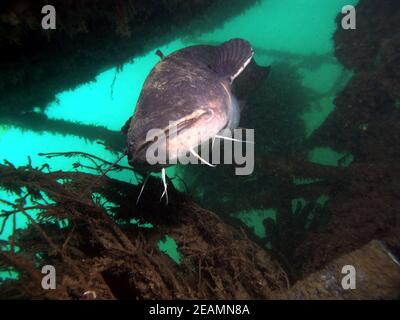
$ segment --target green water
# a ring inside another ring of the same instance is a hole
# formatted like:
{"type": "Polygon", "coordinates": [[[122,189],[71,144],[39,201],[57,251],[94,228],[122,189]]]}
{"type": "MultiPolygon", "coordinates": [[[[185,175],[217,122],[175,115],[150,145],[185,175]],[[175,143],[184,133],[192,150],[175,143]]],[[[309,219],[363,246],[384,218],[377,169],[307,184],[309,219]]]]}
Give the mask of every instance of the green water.
{"type": "MultiPolygon", "coordinates": [[[[201,43],[219,43],[235,37],[241,37],[249,40],[255,49],[255,60],[262,65],[273,65],[289,59],[295,60],[307,55],[325,56],[329,62],[323,64],[315,70],[305,67],[299,67],[298,71],[301,76],[302,85],[313,90],[319,94],[320,98],[309,105],[300,117],[304,124],[307,138],[321,125],[334,108],[333,99],[340,87],[335,86],[339,78],[348,79],[349,73],[334,59],[332,35],[336,27],[334,20],[344,5],[351,4],[355,5],[358,1],[354,0],[264,0],[241,15],[223,23],[221,27],[211,32],[193,37],[188,29],[188,35],[183,39],[178,39],[159,48],[165,55],[189,45],[201,43]]],[[[159,60],[153,51],[142,57],[135,57],[133,61],[124,65],[122,70],[118,72],[113,68],[100,73],[93,81],[68,91],[57,94],[57,99],[46,108],[46,115],[53,119],[60,119],[88,124],[102,125],[111,130],[119,130],[132,113],[146,75],[159,60]]],[[[0,142],[1,158],[8,160],[17,166],[25,165],[30,155],[33,165],[38,167],[46,162],[50,164],[52,170],[72,170],[72,164],[76,159],[57,158],[49,160],[36,155],[41,152],[55,152],[84,151],[110,161],[114,161],[116,156],[98,144],[89,142],[82,138],[46,133],[40,134],[15,127],[5,127],[0,125],[0,142]]],[[[265,231],[262,226],[262,221],[266,218],[275,216],[274,207],[269,209],[235,213],[238,217],[250,227],[258,237],[265,237],[265,231]]],[[[334,150],[314,149],[308,156],[309,161],[329,165],[338,165],[339,159],[345,156],[334,150]]],[[[159,245],[160,250],[165,252],[179,264],[179,253],[173,238],[167,237],[159,245]]],[[[136,182],[130,172],[112,172],[110,176],[124,181],[136,182]]],[[[7,223],[6,227],[0,238],[7,239],[11,232],[11,223],[7,223]]],[[[0,190],[0,198],[12,201],[11,195],[0,190]]],[[[23,228],[26,224],[25,219],[19,218],[16,227],[23,228]]],[[[173,167],[166,171],[171,178],[175,171],[173,167]]],[[[120,165],[128,165],[125,158],[120,165]]],[[[6,205],[0,204],[1,209],[7,209],[6,205]]],[[[294,206],[297,201],[304,201],[294,199],[294,206]]],[[[10,274],[2,274],[6,278],[10,274]]]]}

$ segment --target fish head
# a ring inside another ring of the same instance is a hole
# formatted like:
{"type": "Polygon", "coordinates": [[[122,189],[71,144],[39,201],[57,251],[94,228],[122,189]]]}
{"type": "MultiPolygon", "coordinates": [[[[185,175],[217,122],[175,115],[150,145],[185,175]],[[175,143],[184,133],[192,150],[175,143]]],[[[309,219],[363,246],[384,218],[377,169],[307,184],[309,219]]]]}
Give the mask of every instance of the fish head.
{"type": "Polygon", "coordinates": [[[179,163],[179,157],[186,155],[193,149],[211,139],[229,124],[229,114],[227,110],[230,97],[221,95],[208,99],[200,99],[200,103],[196,106],[191,106],[185,109],[192,112],[175,113],[181,115],[168,123],[160,121],[163,116],[160,112],[157,117],[144,123],[142,118],[142,124],[146,129],[141,131],[140,136],[136,133],[138,125],[134,115],[128,133],[128,161],[130,165],[136,168],[150,168],[154,170],[160,168],[179,163]],[[161,128],[160,123],[165,123],[161,128]]]}

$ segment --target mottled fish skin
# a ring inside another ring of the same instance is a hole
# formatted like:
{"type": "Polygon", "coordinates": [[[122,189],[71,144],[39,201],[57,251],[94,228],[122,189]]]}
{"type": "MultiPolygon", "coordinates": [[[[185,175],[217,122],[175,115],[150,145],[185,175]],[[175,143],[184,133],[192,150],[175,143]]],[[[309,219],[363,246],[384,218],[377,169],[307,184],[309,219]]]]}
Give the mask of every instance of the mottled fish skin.
{"type": "Polygon", "coordinates": [[[145,163],[145,148],[141,147],[146,140],[146,135],[150,129],[164,129],[168,127],[171,121],[184,121],[184,119],[193,119],[190,121],[200,121],[199,128],[207,122],[207,117],[213,117],[213,125],[204,126],[203,134],[213,136],[226,126],[232,101],[232,97],[230,93],[230,83],[219,76],[211,68],[209,64],[213,60],[216,46],[192,46],[180,50],[161,60],[150,73],[145,82],[134,113],[129,126],[128,135],[128,144],[130,164],[145,163]]]}

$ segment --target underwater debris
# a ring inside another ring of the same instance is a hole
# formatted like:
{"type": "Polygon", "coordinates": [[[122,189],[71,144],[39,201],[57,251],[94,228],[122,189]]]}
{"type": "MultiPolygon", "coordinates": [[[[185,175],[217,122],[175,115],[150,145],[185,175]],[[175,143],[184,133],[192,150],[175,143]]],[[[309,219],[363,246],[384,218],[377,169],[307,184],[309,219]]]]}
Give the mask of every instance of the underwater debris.
{"type": "MultiPolygon", "coordinates": [[[[191,195],[203,206],[219,214],[226,222],[246,230],[248,237],[266,249],[283,266],[292,282],[319,271],[327,264],[342,255],[358,249],[375,239],[388,242],[395,253],[400,252],[398,196],[400,176],[399,168],[400,150],[398,143],[400,139],[399,78],[399,33],[399,6],[396,1],[389,1],[382,6],[374,0],[360,0],[357,10],[358,20],[363,19],[356,32],[343,30],[338,19],[338,28],[335,34],[335,55],[345,66],[355,72],[341,71],[335,83],[327,94],[333,108],[322,125],[305,136],[305,128],[299,119],[305,107],[322,98],[322,94],[305,89],[299,80],[299,67],[312,69],[327,57],[317,57],[314,65],[306,66],[307,57],[284,57],[286,64],[274,64],[267,84],[255,92],[246,107],[253,111],[242,115],[244,126],[254,128],[258,132],[254,175],[250,177],[235,177],[234,181],[228,177],[232,175],[232,168],[227,166],[213,173],[213,180],[205,178],[210,174],[207,169],[199,167],[182,169],[180,173],[187,183],[191,195]],[[264,219],[265,239],[255,236],[252,228],[245,226],[241,220],[231,218],[233,213],[244,211],[264,210],[271,207],[277,211],[276,219],[264,219]],[[339,166],[325,166],[320,163],[310,163],[308,156],[315,149],[333,150],[338,157],[334,162],[339,166]],[[292,199],[303,198],[307,204],[303,208],[293,211],[291,205],[292,199]],[[322,207],[315,204],[321,195],[326,195],[329,199],[322,207]],[[296,184],[294,179],[299,177],[313,181],[306,184],[296,184]],[[301,61],[296,66],[295,59],[301,61]]],[[[264,52],[271,55],[275,52],[264,52]]]]}
{"type": "Polygon", "coordinates": [[[2,58],[0,64],[0,110],[2,114],[20,113],[32,111],[33,105],[43,108],[54,99],[55,94],[75,87],[80,84],[93,80],[98,73],[106,68],[121,64],[131,60],[133,56],[138,56],[186,33],[188,24],[192,23],[191,29],[199,31],[211,30],[219,25],[227,18],[242,12],[242,10],[255,4],[257,0],[245,1],[208,0],[202,1],[174,0],[161,2],[132,0],[126,1],[111,1],[57,0],[52,3],[57,10],[57,29],[50,32],[41,28],[41,8],[49,3],[43,0],[32,1],[26,0],[3,0],[0,4],[0,46],[2,50],[2,58]],[[221,6],[225,9],[217,11],[221,6]]]}
{"type": "Polygon", "coordinates": [[[9,279],[0,283],[0,297],[8,298],[86,299],[89,292],[93,291],[98,299],[129,298],[139,299],[194,298],[216,298],[220,299],[243,298],[268,298],[272,291],[287,287],[287,276],[277,263],[273,262],[265,251],[247,238],[245,234],[226,224],[217,215],[201,208],[188,198],[172,189],[169,197],[176,199],[167,207],[153,201],[159,184],[152,176],[149,180],[150,189],[141,202],[142,206],[136,206],[132,200],[140,187],[102,176],[91,189],[115,205],[106,209],[99,202],[95,203],[90,195],[82,194],[81,190],[93,180],[93,175],[77,172],[58,171],[45,173],[29,165],[18,168],[9,164],[0,166],[0,186],[18,195],[22,199],[30,199],[34,205],[29,206],[20,201],[11,204],[12,210],[2,212],[2,216],[21,214],[28,216],[32,209],[38,210],[36,220],[30,219],[27,228],[14,230],[10,240],[19,250],[14,252],[3,249],[0,253],[0,270],[7,270],[12,266],[18,273],[18,279],[9,279]],[[179,266],[156,248],[164,233],[174,238],[179,248],[181,258],[179,266]],[[57,273],[57,290],[41,290],[40,282],[42,278],[38,267],[48,264],[55,266],[57,273]],[[142,228],[129,222],[133,217],[150,221],[158,228],[142,228]],[[61,227],[56,221],[67,219],[69,225],[61,227]],[[46,194],[50,202],[44,201],[41,192],[46,194]],[[21,192],[21,188],[25,188],[27,192],[21,192]]]}
{"type": "MultiPolygon", "coordinates": [[[[153,201],[158,183],[155,178],[150,178],[149,194],[144,196],[142,207],[132,204],[132,195],[137,193],[139,187],[103,176],[93,187],[93,191],[117,205],[107,208],[98,202],[94,202],[90,195],[80,195],[80,189],[94,179],[92,174],[58,171],[46,173],[29,165],[17,169],[9,163],[0,167],[0,186],[18,194],[21,199],[31,199],[35,206],[28,206],[24,200],[10,203],[12,210],[2,212],[2,217],[19,214],[28,215],[34,209],[39,211],[36,220],[30,219],[27,228],[15,230],[9,240],[1,242],[0,270],[17,270],[18,278],[0,281],[0,297],[7,299],[17,298],[74,299],[207,299],[311,299],[334,298],[348,299],[369,298],[392,299],[399,295],[400,269],[387,247],[375,240],[362,248],[328,263],[323,269],[299,281],[292,286],[286,274],[276,261],[262,248],[249,238],[243,230],[231,226],[213,213],[201,208],[190,199],[172,189],[170,195],[176,199],[170,206],[163,206],[153,201]],[[354,264],[359,272],[357,278],[360,290],[344,291],[338,283],[343,265],[354,264]],[[41,290],[42,277],[40,266],[49,264],[55,266],[57,273],[57,290],[41,290]],[[164,234],[173,239],[180,258],[174,261],[157,248],[164,234]],[[141,228],[136,224],[129,223],[133,217],[154,222],[157,228],[141,228]],[[55,222],[66,219],[69,223],[62,227],[55,222]],[[46,193],[51,202],[45,201],[40,192],[46,193]],[[11,244],[19,250],[5,250],[11,244]],[[20,192],[23,186],[27,192],[20,192]]],[[[301,214],[298,207],[295,214],[301,214]]]]}
{"type": "Polygon", "coordinates": [[[399,30],[400,7],[396,1],[388,1],[382,5],[372,0],[361,0],[357,7],[358,24],[357,32],[347,32],[339,27],[334,37],[336,57],[347,67],[354,70],[354,74],[346,86],[335,99],[336,108],[322,125],[312,134],[310,146],[326,146],[352,155],[352,162],[346,170],[346,183],[333,182],[337,188],[332,188],[331,198],[325,209],[329,219],[325,229],[318,232],[311,232],[306,239],[296,250],[294,264],[300,272],[299,278],[316,271],[333,259],[341,255],[357,249],[374,239],[378,239],[390,244],[395,253],[400,251],[399,224],[399,191],[400,171],[399,165],[400,151],[397,143],[400,138],[400,114],[395,102],[400,98],[398,63],[393,63],[399,59],[399,36],[394,30],[399,30]],[[397,43],[397,50],[392,49],[397,43]]]}
{"type": "Polygon", "coordinates": [[[316,300],[335,299],[367,300],[398,299],[400,291],[400,266],[394,262],[385,248],[382,242],[374,240],[359,249],[342,256],[330,262],[321,270],[296,283],[288,290],[277,294],[276,299],[316,300]],[[347,273],[345,266],[354,267],[355,273],[354,286],[353,290],[343,288],[343,280],[347,273]]]}
{"type": "MultiPolygon", "coordinates": [[[[372,0],[361,0],[357,6],[358,25],[357,32],[348,32],[339,27],[334,35],[335,45],[335,54],[340,62],[349,69],[354,71],[354,75],[335,100],[336,107],[325,123],[316,131],[312,138],[314,145],[328,145],[338,151],[352,152],[356,161],[378,161],[383,158],[399,158],[399,148],[393,143],[400,134],[398,125],[400,114],[396,107],[396,101],[400,96],[400,53],[398,49],[400,44],[400,38],[398,33],[400,17],[400,9],[396,1],[387,1],[382,5],[372,0]]],[[[340,26],[340,17],[336,22],[340,26]]]]}
{"type": "Polygon", "coordinates": [[[74,135],[93,142],[101,141],[110,148],[117,151],[121,151],[125,146],[125,137],[121,132],[109,130],[105,127],[101,126],[77,123],[60,119],[51,119],[46,116],[46,114],[39,112],[27,112],[22,114],[16,113],[9,114],[5,113],[0,114],[0,123],[3,125],[7,125],[11,127],[19,128],[22,130],[29,130],[35,132],[42,133],[44,132],[65,135],[74,135]]]}

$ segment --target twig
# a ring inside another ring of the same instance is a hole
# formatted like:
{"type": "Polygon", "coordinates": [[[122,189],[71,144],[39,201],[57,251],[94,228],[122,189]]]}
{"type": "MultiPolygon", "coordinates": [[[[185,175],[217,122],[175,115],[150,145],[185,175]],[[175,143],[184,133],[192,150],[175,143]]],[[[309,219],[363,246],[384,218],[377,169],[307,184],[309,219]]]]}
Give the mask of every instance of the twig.
{"type": "MultiPolygon", "coordinates": [[[[112,165],[113,163],[103,159],[97,156],[89,154],[89,153],[82,152],[76,151],[78,152],[73,151],[75,152],[62,152],[42,153],[37,154],[40,156],[44,156],[48,158],[57,157],[61,156],[70,157],[81,156],[91,160],[95,159],[100,161],[104,163],[102,164],[112,165]]],[[[115,164],[113,167],[119,171],[124,169],[126,170],[133,171],[134,173],[134,168],[125,166],[120,166],[122,165],[115,164]]]]}
{"type": "Polygon", "coordinates": [[[13,228],[10,242],[11,248],[11,252],[14,256],[15,252],[15,242],[16,226],[16,213],[13,213],[13,228]]]}

